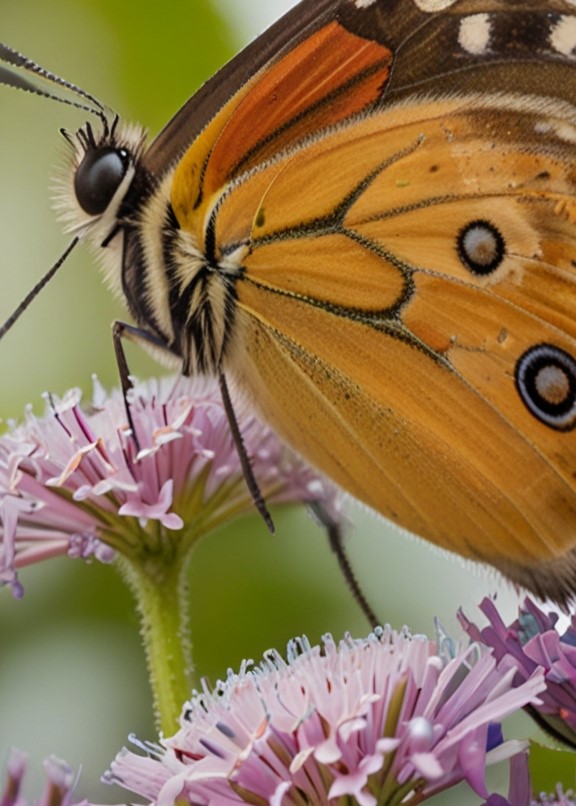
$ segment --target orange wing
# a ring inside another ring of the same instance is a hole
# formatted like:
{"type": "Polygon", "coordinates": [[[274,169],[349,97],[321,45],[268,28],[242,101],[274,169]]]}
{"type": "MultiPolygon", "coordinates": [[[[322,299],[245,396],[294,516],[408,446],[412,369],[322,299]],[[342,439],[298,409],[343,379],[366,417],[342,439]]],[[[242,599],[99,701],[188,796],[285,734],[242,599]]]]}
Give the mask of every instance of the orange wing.
{"type": "Polygon", "coordinates": [[[231,367],[281,434],[342,486],[398,524],[465,556],[488,561],[516,580],[561,599],[573,583],[576,536],[576,431],[555,431],[535,418],[518,395],[514,372],[521,355],[534,345],[548,342],[576,356],[576,286],[572,268],[576,259],[575,185],[571,167],[571,139],[576,131],[568,121],[538,141],[539,108],[528,100],[507,101],[466,98],[418,101],[358,119],[288,151],[224,193],[214,212],[220,256],[242,244],[245,276],[237,285],[246,351],[242,363],[231,367]],[[497,267],[484,275],[472,272],[458,252],[458,234],[474,221],[493,221],[505,245],[497,267]],[[511,136],[498,144],[484,135],[486,120],[511,136]]]}
{"type": "MultiPolygon", "coordinates": [[[[575,180],[572,168],[576,126],[573,108],[567,103],[574,80],[573,64],[560,58],[550,37],[535,50],[532,18],[517,11],[518,50],[505,49],[496,56],[476,51],[459,38],[471,6],[456,2],[452,14],[426,12],[410,4],[409,20],[392,14],[388,31],[380,2],[364,7],[344,3],[338,21],[326,22],[258,70],[215,115],[175,169],[171,200],[178,222],[207,263],[228,273],[238,295],[233,347],[226,355],[227,366],[288,441],[350,492],[402,526],[463,555],[492,563],[512,578],[560,601],[576,591],[576,389],[575,180]],[[557,101],[523,93],[522,86],[542,91],[542,63],[553,63],[559,86],[557,101]],[[540,417],[537,397],[562,416],[540,417]],[[487,87],[511,86],[510,95],[488,95],[487,87]],[[386,39],[395,44],[394,63],[386,39]]],[[[507,5],[497,4],[492,34],[511,11],[507,5]]]]}

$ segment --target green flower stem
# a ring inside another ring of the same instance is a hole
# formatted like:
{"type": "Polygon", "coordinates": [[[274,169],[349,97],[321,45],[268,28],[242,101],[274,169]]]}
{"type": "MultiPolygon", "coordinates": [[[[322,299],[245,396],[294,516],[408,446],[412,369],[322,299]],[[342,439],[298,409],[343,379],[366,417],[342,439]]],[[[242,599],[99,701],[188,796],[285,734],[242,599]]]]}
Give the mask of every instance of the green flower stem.
{"type": "MultiPolygon", "coordinates": [[[[242,477],[236,478],[228,485],[223,485],[208,499],[205,495],[205,482],[211,468],[207,466],[202,474],[196,477],[193,487],[182,492],[180,499],[174,501],[174,509],[181,514],[185,525],[182,530],[170,530],[156,522],[149,521],[143,528],[136,519],[123,519],[117,524],[108,524],[111,534],[107,542],[118,549],[118,565],[136,600],[150,683],[152,689],[154,712],[158,729],[166,736],[172,735],[179,727],[179,719],[184,703],[190,698],[194,685],[193,668],[189,630],[189,601],[187,591],[187,570],[192,551],[200,539],[217,525],[230,519],[239,490],[244,490],[242,477]],[[123,539],[113,541],[114,533],[119,533],[123,539]],[[130,524],[134,530],[134,535],[126,530],[130,524]]],[[[241,498],[242,510],[247,508],[245,501],[241,498]]]]}
{"type": "Polygon", "coordinates": [[[193,685],[193,671],[188,624],[188,599],[185,579],[187,564],[176,552],[170,563],[165,555],[148,556],[144,562],[142,557],[133,559],[121,558],[119,562],[124,575],[136,598],[151,687],[153,694],[154,711],[158,728],[166,736],[172,735],[178,727],[178,721],[183,705],[190,696],[193,685]]]}

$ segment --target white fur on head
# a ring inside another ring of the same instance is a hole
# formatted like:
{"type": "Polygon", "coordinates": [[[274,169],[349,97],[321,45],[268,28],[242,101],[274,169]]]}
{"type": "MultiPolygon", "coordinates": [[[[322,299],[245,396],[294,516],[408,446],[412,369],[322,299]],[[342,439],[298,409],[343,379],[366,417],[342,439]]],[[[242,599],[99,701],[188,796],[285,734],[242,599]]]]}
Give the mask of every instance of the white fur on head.
{"type": "Polygon", "coordinates": [[[74,134],[63,132],[69,148],[64,161],[53,183],[53,206],[59,219],[63,224],[65,232],[73,234],[88,243],[97,258],[107,284],[118,295],[122,296],[121,276],[122,238],[113,238],[104,249],[102,245],[114,230],[118,221],[118,212],[135,175],[137,165],[146,147],[146,132],[141,126],[123,123],[115,119],[111,125],[106,127],[98,134],[94,135],[91,124],[87,124],[74,134]],[[128,169],[106,210],[98,215],[89,215],[79,204],[74,187],[75,174],[89,148],[107,146],[126,150],[129,156],[128,169]]]}

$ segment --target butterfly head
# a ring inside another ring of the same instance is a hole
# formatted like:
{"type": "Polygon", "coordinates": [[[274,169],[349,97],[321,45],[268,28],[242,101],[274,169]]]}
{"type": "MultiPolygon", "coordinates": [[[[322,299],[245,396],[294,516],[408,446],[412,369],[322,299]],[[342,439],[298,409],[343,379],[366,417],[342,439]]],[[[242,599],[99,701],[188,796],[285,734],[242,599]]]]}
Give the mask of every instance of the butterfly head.
{"type": "Polygon", "coordinates": [[[131,224],[129,211],[134,208],[128,201],[134,193],[140,198],[148,193],[152,183],[150,177],[142,167],[141,160],[146,145],[146,132],[142,127],[123,124],[116,114],[110,121],[104,116],[98,132],[90,121],[74,133],[61,130],[70,150],[63,169],[54,186],[54,205],[67,231],[88,242],[103,263],[107,278],[116,289],[120,281],[120,267],[119,256],[122,239],[118,237],[120,230],[131,224]]]}

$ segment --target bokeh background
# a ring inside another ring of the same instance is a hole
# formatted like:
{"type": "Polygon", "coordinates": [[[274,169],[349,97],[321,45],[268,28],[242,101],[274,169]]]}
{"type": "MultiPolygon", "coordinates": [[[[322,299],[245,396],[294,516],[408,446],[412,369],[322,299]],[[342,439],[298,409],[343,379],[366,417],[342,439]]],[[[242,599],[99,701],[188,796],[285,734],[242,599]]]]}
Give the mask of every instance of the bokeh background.
{"type": "MultiPolygon", "coordinates": [[[[126,799],[97,780],[131,732],[143,739],[154,739],[146,676],[131,599],[112,568],[60,559],[22,573],[27,595],[19,603],[0,590],[0,766],[11,745],[29,751],[31,768],[26,794],[38,794],[42,779],[41,760],[52,752],[83,770],[76,794],[104,804],[126,799]]],[[[129,119],[143,121],[154,135],[198,86],[247,41],[294,3],[289,0],[164,0],[145,4],[128,0],[0,0],[0,39],[89,91],[129,119]]],[[[214,681],[246,658],[258,659],[268,647],[283,648],[289,638],[305,633],[315,642],[323,633],[364,635],[369,630],[339,574],[324,537],[303,512],[276,513],[277,536],[271,537],[256,516],[210,537],[196,552],[190,573],[193,641],[198,672],[214,681]]],[[[41,393],[81,386],[89,395],[92,372],[108,387],[117,383],[109,323],[125,314],[105,289],[89,255],[79,248],[0,346],[0,418],[20,418],[27,403],[42,411],[41,393]]],[[[84,115],[58,104],[0,87],[0,320],[4,319],[67,245],[50,207],[49,181],[63,149],[58,128],[80,126],[84,115]]],[[[513,613],[516,599],[505,582],[387,527],[382,521],[351,503],[348,511],[355,525],[347,545],[357,574],[382,621],[432,635],[434,615],[458,636],[454,613],[460,605],[471,615],[484,594],[496,592],[508,615],[513,613]]],[[[128,356],[133,373],[144,377],[163,371],[135,349],[128,356]]],[[[461,791],[440,797],[443,804],[478,803],[461,791]]],[[[522,722],[509,730],[524,736],[532,727],[522,722]]]]}

